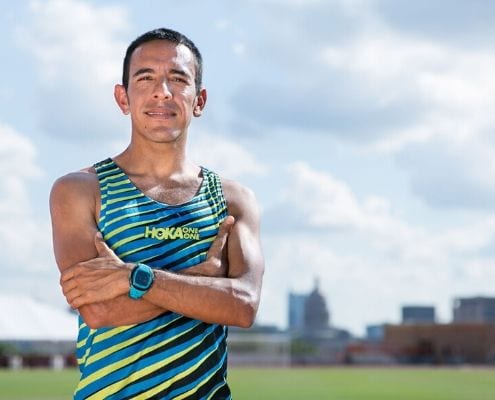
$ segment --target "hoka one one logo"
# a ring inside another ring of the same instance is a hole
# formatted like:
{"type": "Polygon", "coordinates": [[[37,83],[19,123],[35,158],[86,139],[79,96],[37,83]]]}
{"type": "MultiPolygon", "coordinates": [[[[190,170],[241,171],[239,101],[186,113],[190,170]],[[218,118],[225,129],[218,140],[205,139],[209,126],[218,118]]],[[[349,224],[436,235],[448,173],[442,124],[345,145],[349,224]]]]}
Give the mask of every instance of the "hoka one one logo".
{"type": "Polygon", "coordinates": [[[171,240],[180,239],[199,240],[199,229],[197,228],[181,226],[177,227],[169,227],[163,228],[159,227],[147,226],[145,228],[145,238],[150,238],[160,240],[171,240]]]}

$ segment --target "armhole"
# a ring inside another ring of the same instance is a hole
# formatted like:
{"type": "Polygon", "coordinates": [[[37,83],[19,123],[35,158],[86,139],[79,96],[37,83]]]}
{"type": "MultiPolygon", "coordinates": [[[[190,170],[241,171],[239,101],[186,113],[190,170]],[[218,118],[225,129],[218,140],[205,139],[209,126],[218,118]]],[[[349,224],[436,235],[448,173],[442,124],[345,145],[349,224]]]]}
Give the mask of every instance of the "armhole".
{"type": "Polygon", "coordinates": [[[205,170],[208,175],[209,187],[210,191],[214,197],[215,203],[217,206],[217,214],[219,223],[225,219],[228,214],[227,209],[227,204],[222,185],[221,179],[219,175],[211,171],[205,170]]]}
{"type": "Polygon", "coordinates": [[[99,200],[96,205],[97,226],[102,233],[104,232],[106,215],[107,202],[106,204],[108,186],[104,181],[104,173],[107,166],[113,161],[109,158],[92,165],[95,170],[98,181],[99,195],[99,200]]]}

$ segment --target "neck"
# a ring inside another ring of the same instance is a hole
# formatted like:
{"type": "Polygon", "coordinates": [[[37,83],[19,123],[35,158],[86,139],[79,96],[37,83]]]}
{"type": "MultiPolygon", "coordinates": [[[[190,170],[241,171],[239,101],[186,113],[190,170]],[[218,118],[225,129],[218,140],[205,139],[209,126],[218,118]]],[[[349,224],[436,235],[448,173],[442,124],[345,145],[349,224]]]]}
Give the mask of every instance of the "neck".
{"type": "Polygon", "coordinates": [[[186,160],[186,147],[184,141],[167,143],[156,143],[148,141],[144,144],[133,139],[126,150],[113,159],[129,173],[138,175],[145,174],[160,177],[169,177],[177,174],[181,174],[194,167],[186,160]]]}

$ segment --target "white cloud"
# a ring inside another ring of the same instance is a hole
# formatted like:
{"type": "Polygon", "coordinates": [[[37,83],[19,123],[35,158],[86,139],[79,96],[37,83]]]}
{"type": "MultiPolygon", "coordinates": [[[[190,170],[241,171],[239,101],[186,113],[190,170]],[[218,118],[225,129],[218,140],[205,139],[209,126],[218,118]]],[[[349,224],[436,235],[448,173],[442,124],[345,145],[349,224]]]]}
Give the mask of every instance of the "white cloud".
{"type": "Polygon", "coordinates": [[[227,137],[215,134],[195,132],[190,139],[189,148],[189,155],[190,159],[199,164],[211,169],[228,178],[235,179],[245,176],[266,174],[268,170],[268,166],[260,160],[253,154],[240,144],[231,140],[227,137]]]}
{"type": "Polygon", "coordinates": [[[31,1],[30,6],[33,22],[29,28],[21,30],[22,34],[21,39],[24,45],[31,51],[38,61],[43,85],[50,86],[62,79],[76,84],[82,88],[89,86],[92,91],[100,84],[114,81],[120,72],[122,53],[126,42],[116,39],[117,35],[127,33],[127,14],[124,8],[116,6],[104,6],[96,7],[79,0],[51,0],[49,1],[31,1]]]}
{"type": "Polygon", "coordinates": [[[23,271],[30,271],[47,268],[46,262],[48,258],[40,256],[49,246],[47,233],[49,229],[46,223],[40,222],[41,218],[33,214],[31,199],[30,185],[33,180],[40,178],[43,173],[37,161],[37,154],[35,146],[30,140],[7,125],[0,123],[0,174],[2,178],[0,182],[0,243],[2,243],[2,259],[4,264],[3,268],[8,269],[11,273],[23,271]]]}
{"type": "Polygon", "coordinates": [[[495,78],[492,72],[495,67],[495,56],[493,52],[479,49],[473,50],[451,47],[446,43],[406,36],[397,31],[392,31],[384,26],[374,27],[374,31],[366,31],[355,37],[353,41],[344,45],[330,45],[323,47],[317,57],[323,64],[335,70],[346,71],[359,81],[363,91],[372,94],[378,104],[386,105],[406,98],[412,106],[424,107],[420,118],[411,124],[393,132],[385,132],[375,145],[379,150],[396,151],[410,143],[423,142],[438,136],[444,136],[450,140],[465,141],[482,134],[487,127],[494,127],[495,121],[492,110],[495,105],[495,78]]]}
{"type": "MultiPolygon", "coordinates": [[[[366,152],[379,152],[385,156],[396,155],[400,165],[405,166],[411,173],[413,189],[426,203],[435,207],[493,208],[495,196],[495,186],[493,182],[495,148],[491,133],[495,127],[495,78],[492,72],[495,68],[495,54],[490,49],[457,47],[446,41],[433,40],[428,37],[412,36],[398,30],[392,30],[382,22],[366,28],[344,44],[324,45],[316,58],[328,68],[350,77],[352,82],[358,82],[364,96],[375,104],[386,108],[395,103],[403,103],[410,106],[399,111],[406,115],[410,113],[416,117],[391,127],[383,126],[378,135],[373,137],[362,146],[366,152]]],[[[397,116],[382,114],[383,120],[397,116]]]]}
{"type": "Polygon", "coordinates": [[[30,3],[31,21],[23,22],[16,34],[20,43],[33,57],[37,65],[39,97],[39,108],[41,123],[47,133],[63,138],[80,140],[111,135],[121,128],[118,112],[113,99],[113,84],[120,81],[122,60],[127,42],[128,20],[126,9],[121,6],[92,5],[80,0],[51,0],[46,2],[34,1],[30,3]]]}
{"type": "Polygon", "coordinates": [[[14,222],[18,215],[23,215],[29,206],[28,182],[32,179],[38,178],[43,174],[36,163],[36,149],[34,145],[27,137],[23,136],[7,125],[0,123],[0,174],[2,178],[0,181],[0,215],[4,222],[2,225],[2,231],[7,237],[12,230],[7,228],[6,220],[14,222]]]}
{"type": "MultiPolygon", "coordinates": [[[[32,178],[40,176],[41,172],[35,162],[37,154],[36,148],[32,141],[25,136],[21,135],[14,128],[0,122],[0,170],[3,175],[9,176],[14,175],[18,178],[32,178]]],[[[2,179],[0,183],[4,182],[2,179]]]]}
{"type": "Polygon", "coordinates": [[[344,183],[337,180],[329,174],[312,170],[307,164],[300,162],[292,164],[288,167],[288,171],[293,177],[293,185],[289,188],[286,196],[287,200],[295,206],[302,215],[301,216],[309,225],[317,227],[357,227],[363,223],[364,211],[359,206],[349,187],[344,183]],[[307,207],[308,201],[311,201],[311,207],[307,207]]]}
{"type": "Polygon", "coordinates": [[[366,242],[376,245],[375,250],[384,251],[393,247],[405,261],[420,261],[425,259],[442,261],[468,253],[475,253],[485,247],[495,235],[495,216],[485,216],[466,225],[458,226],[441,231],[431,232],[420,226],[414,226],[400,218],[400,210],[394,208],[388,199],[374,195],[367,195],[361,201],[347,184],[333,177],[330,173],[315,170],[305,163],[300,162],[289,166],[288,171],[292,178],[290,192],[285,198],[285,206],[299,216],[298,220],[310,227],[347,232],[368,236],[366,242]]]}

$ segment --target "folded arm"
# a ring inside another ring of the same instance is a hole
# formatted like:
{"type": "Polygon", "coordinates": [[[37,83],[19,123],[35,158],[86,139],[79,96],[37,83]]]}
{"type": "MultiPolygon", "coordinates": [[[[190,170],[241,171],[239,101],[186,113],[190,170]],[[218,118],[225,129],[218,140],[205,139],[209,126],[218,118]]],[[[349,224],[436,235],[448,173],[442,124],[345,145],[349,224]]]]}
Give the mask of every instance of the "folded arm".
{"type": "Polygon", "coordinates": [[[222,227],[208,254],[206,261],[190,269],[184,275],[165,271],[156,271],[155,284],[141,300],[128,299],[130,269],[135,265],[122,262],[99,239],[95,240],[97,211],[99,202],[98,189],[90,174],[68,177],[56,183],[52,192],[51,201],[55,252],[62,275],[61,281],[64,293],[72,307],[78,308],[84,319],[91,327],[112,326],[142,322],[150,319],[168,310],[208,322],[247,327],[253,323],[259,302],[262,276],[264,267],[259,237],[259,216],[253,193],[233,182],[225,181],[224,186],[229,212],[235,219],[235,224],[231,228],[232,220],[222,227]],[[225,263],[221,259],[226,245],[228,264],[228,274],[224,278],[225,263]],[[91,197],[86,193],[95,193],[91,197]],[[88,184],[93,189],[88,191],[88,184]]]}
{"type": "Polygon", "coordinates": [[[223,181],[223,188],[227,201],[229,214],[235,218],[235,223],[230,231],[227,244],[228,256],[228,277],[181,276],[165,271],[158,271],[157,280],[149,292],[145,294],[144,299],[156,305],[163,306],[170,310],[207,322],[248,327],[253,324],[259,304],[264,265],[259,236],[259,213],[254,196],[251,191],[231,181],[223,181]]]}
{"type": "Polygon", "coordinates": [[[76,278],[87,284],[91,282],[95,285],[89,289],[85,295],[90,297],[92,293],[99,291],[106,294],[111,300],[107,299],[88,303],[77,307],[84,320],[89,326],[95,327],[101,323],[93,317],[101,315],[107,315],[108,323],[113,326],[132,324],[146,321],[164,313],[164,309],[146,301],[134,302],[125,295],[116,295],[122,291],[122,279],[116,280],[114,274],[120,274],[122,278],[128,275],[130,266],[120,261],[120,265],[107,265],[106,270],[102,269],[98,270],[84,263],[98,257],[98,253],[95,243],[95,236],[98,231],[97,226],[97,221],[99,213],[99,186],[97,178],[93,170],[89,169],[67,175],[55,182],[50,195],[50,208],[52,223],[53,244],[56,261],[62,276],[61,283],[64,275],[75,268],[89,270],[87,275],[81,274],[76,278]]]}

